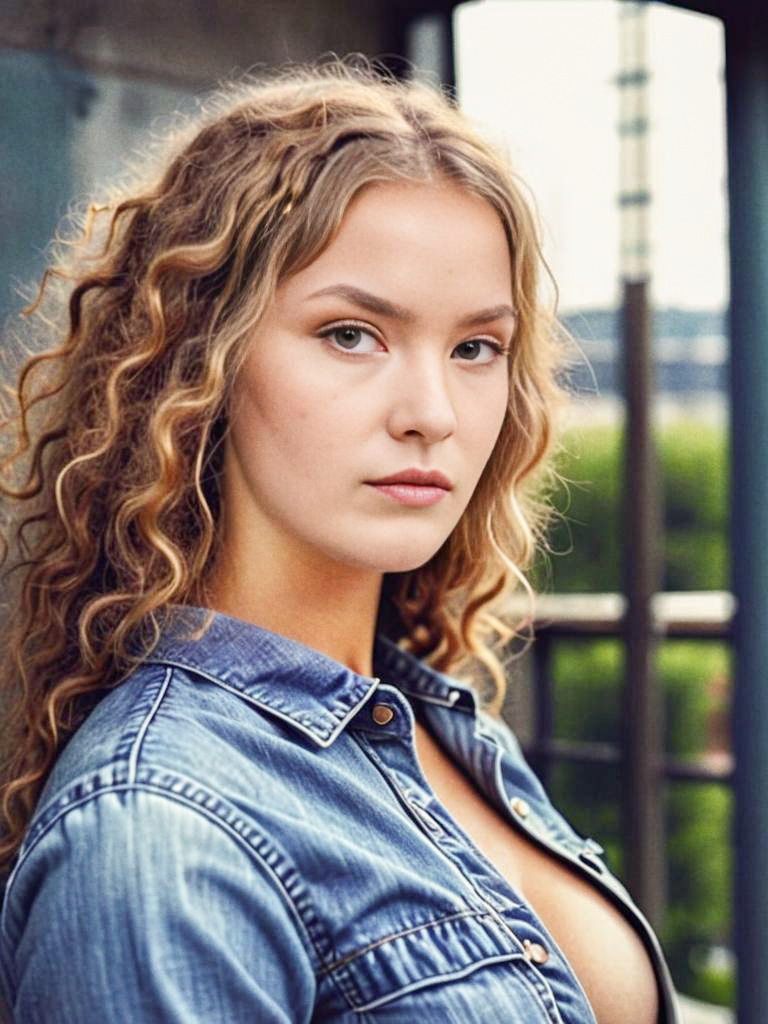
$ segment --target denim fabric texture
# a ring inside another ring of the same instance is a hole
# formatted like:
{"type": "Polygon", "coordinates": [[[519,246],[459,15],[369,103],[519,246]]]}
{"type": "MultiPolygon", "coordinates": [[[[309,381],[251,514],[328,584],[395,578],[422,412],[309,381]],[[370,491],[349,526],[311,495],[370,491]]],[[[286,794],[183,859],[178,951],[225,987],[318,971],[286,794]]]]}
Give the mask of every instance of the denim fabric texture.
{"type": "Polygon", "coordinates": [[[180,627],[167,629],[150,658],[99,703],[62,752],[47,782],[5,893],[0,930],[0,978],[15,1024],[298,1024],[304,1022],[395,1024],[594,1024],[595,1018],[579,982],[542,923],[436,799],[417,764],[413,738],[414,709],[502,815],[587,878],[621,909],[643,938],[657,974],[663,1024],[678,1021],[672,985],[655,937],[624,889],[603,864],[598,844],[577,834],[554,809],[507,726],[478,708],[471,688],[426,666],[381,637],[376,641],[374,678],[365,677],[304,645],[220,614],[200,640],[190,641],[186,622],[202,620],[202,610],[186,609],[180,627]],[[551,954],[544,965],[528,959],[525,941],[543,944],[551,954]],[[531,812],[522,819],[511,810],[514,799],[525,799],[531,812]]]}

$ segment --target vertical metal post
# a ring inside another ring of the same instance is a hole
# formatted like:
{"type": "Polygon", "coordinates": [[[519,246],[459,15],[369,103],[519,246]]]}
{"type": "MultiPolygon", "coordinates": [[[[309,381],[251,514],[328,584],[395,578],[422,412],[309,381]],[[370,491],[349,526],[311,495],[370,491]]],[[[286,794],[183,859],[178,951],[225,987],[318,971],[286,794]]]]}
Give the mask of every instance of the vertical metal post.
{"type": "Polygon", "coordinates": [[[725,16],[731,288],[730,327],[731,346],[732,584],[737,603],[735,622],[735,680],[733,714],[736,789],[735,824],[735,940],[738,963],[738,1019],[741,1024],[763,1024],[768,1018],[768,729],[768,13],[764,5],[739,4],[737,10],[725,16]]]}
{"type": "Polygon", "coordinates": [[[412,18],[407,27],[406,40],[406,50],[408,59],[415,65],[415,74],[425,73],[450,90],[455,89],[455,65],[452,6],[441,5],[436,9],[423,12],[412,18]]]}
{"type": "Polygon", "coordinates": [[[650,601],[657,588],[658,516],[655,455],[651,432],[649,404],[652,383],[650,319],[646,281],[625,281],[623,288],[623,334],[627,383],[627,420],[625,438],[623,505],[623,564],[627,608],[623,626],[626,653],[623,710],[623,829],[628,887],[651,921],[658,927],[663,910],[663,883],[664,835],[659,774],[659,727],[654,663],[656,650],[650,601]]]}
{"type": "Polygon", "coordinates": [[[648,208],[650,200],[647,165],[647,78],[644,3],[624,2],[620,9],[621,68],[619,73],[621,184],[620,196],[622,256],[622,345],[624,356],[626,412],[623,495],[623,570],[627,607],[623,628],[626,655],[622,726],[623,772],[623,829],[627,885],[651,921],[658,926],[663,911],[663,827],[658,770],[659,760],[659,736],[651,602],[658,585],[658,509],[656,471],[651,419],[653,363],[649,302],[648,208]]]}

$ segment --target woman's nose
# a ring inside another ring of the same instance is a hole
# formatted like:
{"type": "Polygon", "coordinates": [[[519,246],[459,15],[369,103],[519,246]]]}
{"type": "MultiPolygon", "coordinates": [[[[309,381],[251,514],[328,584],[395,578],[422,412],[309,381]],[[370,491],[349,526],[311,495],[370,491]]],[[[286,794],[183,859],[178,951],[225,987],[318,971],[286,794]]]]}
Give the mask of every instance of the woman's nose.
{"type": "Polygon", "coordinates": [[[401,367],[401,371],[393,384],[388,421],[389,432],[394,438],[418,437],[429,443],[435,443],[449,437],[456,430],[456,411],[449,389],[445,369],[432,361],[423,360],[417,365],[410,363],[401,367]]]}

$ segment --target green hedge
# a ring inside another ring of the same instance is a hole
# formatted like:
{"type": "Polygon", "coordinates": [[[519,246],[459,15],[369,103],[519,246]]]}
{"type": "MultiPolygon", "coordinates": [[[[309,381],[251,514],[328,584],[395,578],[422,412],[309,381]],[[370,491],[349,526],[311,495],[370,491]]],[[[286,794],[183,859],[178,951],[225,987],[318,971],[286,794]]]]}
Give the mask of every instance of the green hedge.
{"type": "MultiPolygon", "coordinates": [[[[660,497],[663,519],[663,549],[660,553],[662,590],[720,590],[728,587],[727,538],[727,488],[726,439],[723,430],[697,423],[683,423],[659,432],[657,439],[660,497]]],[[[566,482],[555,496],[556,517],[549,535],[552,551],[546,568],[538,567],[538,583],[558,592],[611,591],[621,590],[620,501],[622,476],[621,435],[619,428],[601,426],[574,431],[567,435],[557,465],[566,482]]]]}

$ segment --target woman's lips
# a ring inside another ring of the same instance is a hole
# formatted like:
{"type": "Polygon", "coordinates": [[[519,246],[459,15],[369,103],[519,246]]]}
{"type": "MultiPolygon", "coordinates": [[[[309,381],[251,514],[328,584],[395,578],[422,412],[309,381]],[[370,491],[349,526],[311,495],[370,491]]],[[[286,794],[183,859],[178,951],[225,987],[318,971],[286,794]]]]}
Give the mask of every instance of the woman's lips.
{"type": "Polygon", "coordinates": [[[367,481],[366,483],[395,501],[413,507],[427,507],[440,501],[452,488],[450,480],[437,470],[410,469],[373,481],[367,481]]]}
{"type": "Polygon", "coordinates": [[[422,485],[410,483],[387,483],[383,484],[368,484],[378,491],[403,504],[413,507],[426,507],[436,504],[449,493],[447,489],[432,485],[422,485]]]}

